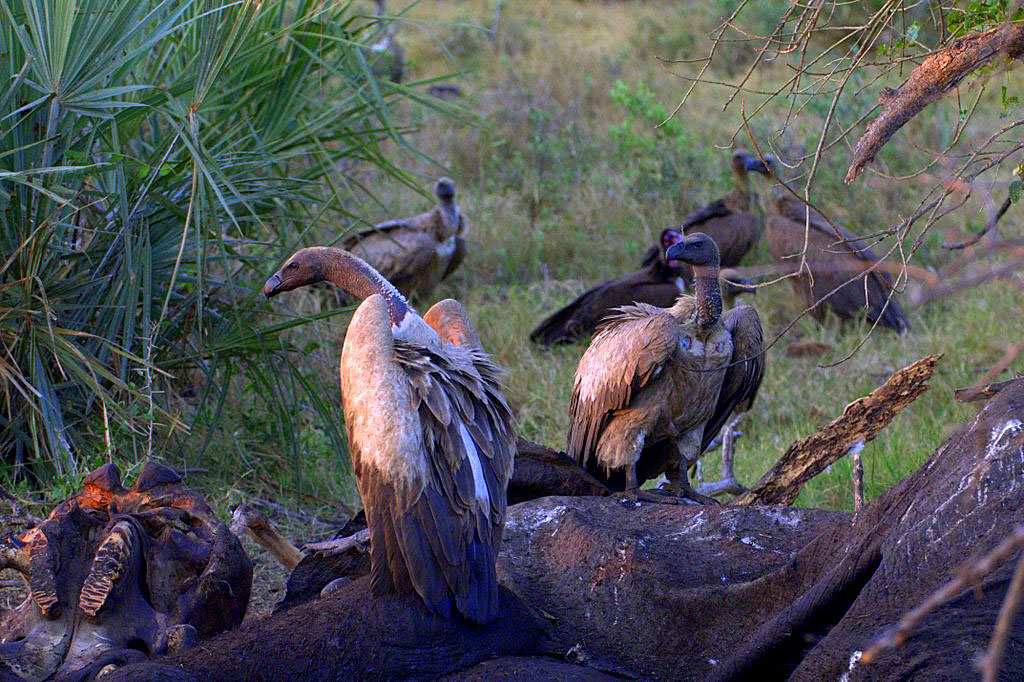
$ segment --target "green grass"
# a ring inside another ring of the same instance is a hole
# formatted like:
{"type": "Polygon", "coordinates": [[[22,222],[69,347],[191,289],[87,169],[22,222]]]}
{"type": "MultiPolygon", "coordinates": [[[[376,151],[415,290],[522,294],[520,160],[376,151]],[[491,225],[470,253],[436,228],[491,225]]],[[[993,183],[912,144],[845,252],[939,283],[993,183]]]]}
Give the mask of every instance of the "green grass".
{"type": "MultiPolygon", "coordinates": [[[[585,346],[540,349],[527,342],[528,332],[539,320],[595,282],[636,268],[640,255],[662,229],[727,188],[727,144],[740,123],[737,106],[722,114],[723,90],[705,88],[677,115],[678,128],[689,148],[653,128],[651,114],[642,103],[624,106],[619,80],[635,92],[641,81],[669,111],[687,86],[654,61],[676,45],[701,51],[717,16],[695,3],[579,3],[565,0],[529,10],[507,5],[501,24],[511,34],[498,41],[497,56],[488,42],[459,43],[463,65],[473,68],[460,82],[484,124],[479,129],[426,120],[416,143],[450,166],[469,225],[472,250],[461,271],[435,295],[457,297],[467,306],[487,348],[505,369],[507,390],[523,436],[557,448],[564,447],[573,372],[585,346]],[[615,130],[627,122],[631,141],[615,130]]],[[[839,415],[847,404],[872,390],[892,372],[929,353],[944,353],[929,390],[864,449],[866,495],[872,499],[919,467],[948,435],[974,413],[974,407],[954,402],[952,390],[972,383],[1001,357],[1009,340],[1024,337],[1020,289],[998,281],[918,308],[902,297],[915,329],[905,337],[878,330],[851,359],[833,368],[818,367],[842,359],[868,331],[868,325],[801,319],[770,353],[767,373],[755,408],[742,422],[735,467],[741,480],[752,484],[769,468],[788,445],[839,415]],[[826,343],[833,349],[819,358],[786,357],[788,344],[809,339],[826,343]]],[[[867,178],[850,189],[842,181],[850,155],[838,148],[823,159],[815,198],[836,220],[861,233],[891,225],[916,206],[918,185],[867,178]]],[[[956,116],[955,106],[944,104],[927,111],[903,132],[898,149],[883,152],[880,166],[890,172],[903,172],[929,157],[920,149],[946,137],[956,116]]],[[[852,509],[851,462],[845,458],[807,485],[796,504],[833,509],[852,509]]],[[[973,202],[927,236],[916,265],[939,268],[955,256],[939,248],[938,241],[981,226],[979,205],[973,202]]],[[[787,282],[762,290],[754,301],[770,339],[780,332],[801,309],[787,282]]],[[[436,44],[407,29],[407,53],[418,74],[435,75],[451,67],[436,44]]],[[[429,10],[434,19],[490,21],[489,2],[437,2],[429,10]]],[[[824,111],[810,107],[784,142],[809,149],[824,111]]],[[[987,98],[966,139],[983,138],[999,123],[998,95],[987,98]]],[[[754,73],[753,87],[760,87],[781,75],[781,64],[754,73]]],[[[771,262],[763,243],[748,256],[745,266],[771,262]]],[[[1010,213],[1002,227],[1004,236],[1021,235],[1020,222],[1010,213]]],[[[771,112],[754,133],[764,135],[786,112],[771,112]]],[[[718,472],[718,453],[707,454],[704,470],[712,481],[718,472]]],[[[844,112],[860,111],[864,103],[842,102],[844,112]]],[[[734,46],[737,65],[753,56],[734,46]]],[[[1009,182],[1009,167],[998,179],[1009,182]]]]}
{"type": "MultiPolygon", "coordinates": [[[[461,270],[434,294],[456,297],[466,305],[489,351],[499,361],[523,437],[564,448],[573,371],[585,346],[539,349],[528,342],[528,332],[543,317],[597,281],[632,270],[661,229],[728,189],[727,150],[741,124],[737,106],[721,112],[727,90],[703,86],[668,127],[653,128],[664,111],[671,111],[689,84],[654,58],[704,56],[707,33],[734,3],[614,3],[553,0],[543,3],[506,3],[496,43],[474,25],[491,23],[491,0],[438,0],[411,8],[397,36],[405,45],[409,80],[441,78],[462,86],[465,122],[404,100],[389,109],[394,127],[409,130],[403,142],[380,138],[380,157],[409,172],[423,189],[442,173],[455,177],[469,232],[470,253],[461,270]]],[[[885,379],[891,372],[928,353],[944,353],[929,390],[864,451],[866,493],[872,499],[920,466],[949,433],[973,414],[974,408],[954,402],[951,390],[972,383],[1003,354],[1008,341],[1024,337],[1020,290],[998,281],[918,308],[903,299],[915,330],[903,338],[879,330],[851,359],[834,368],[818,367],[844,357],[868,330],[865,325],[800,320],[772,351],[758,403],[742,423],[735,464],[740,479],[750,484],[765,472],[791,442],[812,432],[885,379]],[[820,358],[789,358],[784,351],[788,344],[811,339],[833,348],[820,358]]],[[[192,369],[175,368],[174,414],[197,415],[193,430],[170,440],[161,457],[191,471],[187,479],[221,511],[255,494],[327,519],[345,515],[335,504],[356,505],[347,454],[330,433],[341,426],[336,374],[347,312],[279,335],[301,353],[253,353],[211,383],[212,397],[201,393],[207,382],[192,369]],[[339,422],[325,425],[319,414],[335,414],[339,422]],[[296,370],[280,371],[282,357],[289,358],[296,370]],[[301,378],[322,389],[304,392],[301,378]]],[[[335,243],[353,214],[374,222],[417,213],[430,204],[424,193],[364,162],[323,177],[348,189],[329,215],[291,208],[283,219],[260,213],[273,227],[270,252],[283,256],[303,230],[306,243],[335,243]],[[372,197],[350,189],[358,186],[372,188],[372,197]]],[[[851,188],[842,183],[850,151],[836,146],[822,161],[813,198],[836,220],[861,233],[889,226],[914,209],[925,185],[866,176],[851,188]]],[[[878,169],[904,174],[931,157],[925,151],[947,141],[959,111],[953,101],[933,106],[913,121],[879,157],[878,169]]],[[[250,296],[247,316],[266,325],[335,308],[324,289],[312,289],[270,305],[250,296]]],[[[851,509],[850,462],[844,459],[808,484],[796,504],[834,509],[851,509]]],[[[938,242],[981,226],[980,204],[972,202],[927,234],[915,265],[937,268],[953,258],[938,242]]],[[[761,290],[754,302],[771,339],[800,311],[787,283],[761,290]]],[[[811,149],[826,108],[815,101],[777,142],[785,149],[811,149]]],[[[987,136],[1000,122],[999,87],[990,88],[964,137],[965,146],[987,136]]],[[[709,77],[725,80],[740,76],[754,56],[750,46],[730,43],[709,77]]],[[[254,294],[275,264],[262,260],[241,271],[239,289],[254,294]]],[[[781,61],[755,71],[749,86],[767,89],[787,72],[781,61]]],[[[759,140],[778,130],[786,111],[771,109],[751,125],[759,140]]],[[[885,81],[837,109],[845,121],[862,111],[885,81]]],[[[758,3],[756,20],[770,26],[783,3],[758,3]]],[[[1001,225],[1004,236],[1021,236],[1020,221],[1011,210],[1001,225]]],[[[744,264],[757,265],[771,260],[761,244],[744,264]]],[[[709,478],[718,470],[716,452],[704,459],[709,478]]],[[[1010,181],[1009,167],[995,177],[997,192],[1010,181]]],[[[1018,92],[1020,78],[1012,73],[998,77],[1018,92]]],[[[74,486],[73,480],[50,489],[51,499],[74,486]]],[[[294,521],[285,525],[299,536],[312,532],[294,521]]]]}

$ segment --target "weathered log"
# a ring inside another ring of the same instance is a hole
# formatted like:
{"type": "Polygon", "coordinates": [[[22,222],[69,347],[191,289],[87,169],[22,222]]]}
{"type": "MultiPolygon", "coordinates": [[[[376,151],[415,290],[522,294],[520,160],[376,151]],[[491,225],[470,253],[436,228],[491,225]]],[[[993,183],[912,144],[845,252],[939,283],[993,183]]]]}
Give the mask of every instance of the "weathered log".
{"type": "Polygon", "coordinates": [[[731,501],[732,505],[775,504],[792,504],[807,481],[846,454],[856,443],[868,443],[903,409],[924,392],[940,355],[929,355],[896,372],[883,384],[868,395],[848,404],[842,415],[810,436],[793,443],[776,463],[752,489],[731,501]]]}

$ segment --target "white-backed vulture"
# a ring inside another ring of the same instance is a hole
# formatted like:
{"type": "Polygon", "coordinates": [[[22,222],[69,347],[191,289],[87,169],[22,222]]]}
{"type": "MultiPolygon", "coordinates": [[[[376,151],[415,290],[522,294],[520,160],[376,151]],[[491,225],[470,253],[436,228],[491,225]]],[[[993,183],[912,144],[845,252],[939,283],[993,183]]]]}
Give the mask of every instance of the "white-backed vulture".
{"type": "Polygon", "coordinates": [[[373,593],[417,593],[429,609],[447,618],[456,612],[472,622],[487,623],[497,615],[498,589],[495,568],[506,512],[506,488],[512,472],[515,443],[513,419],[498,382],[498,370],[485,352],[461,304],[451,299],[435,304],[422,319],[394,286],[364,261],[341,249],[315,247],[298,250],[263,288],[267,297],[326,279],[362,301],[348,326],[340,363],[342,398],[352,460],[371,538],[371,586],[373,593]]]}
{"type": "Polygon", "coordinates": [[[665,257],[690,263],[695,272],[695,295],[681,295],[672,307],[665,309],[643,304],[623,307],[603,325],[578,363],[569,410],[571,421],[566,451],[598,477],[608,481],[612,472],[624,472],[626,496],[660,502],[663,498],[638,490],[637,468],[646,446],[667,440],[674,443],[677,456],[663,468],[678,472],[673,482],[679,497],[709,502],[690,487],[686,470],[703,452],[737,406],[753,399],[762,380],[764,345],[759,316],[751,306],[739,306],[723,314],[717,249],[711,237],[697,232],[669,248],[665,257]]]}
{"type": "Polygon", "coordinates": [[[757,195],[751,183],[749,171],[767,175],[769,171],[762,161],[743,150],[735,150],[731,156],[731,166],[734,185],[723,197],[686,216],[677,229],[687,234],[698,231],[705,233],[714,240],[719,249],[721,267],[735,267],[760,238],[763,230],[763,220],[757,212],[759,208],[757,195]]]}
{"type": "Polygon", "coordinates": [[[344,243],[345,248],[372,266],[405,296],[421,299],[429,295],[433,288],[457,269],[465,257],[465,220],[459,207],[455,202],[455,183],[447,178],[440,178],[433,188],[439,204],[429,211],[409,218],[382,223],[348,238],[344,243]]]}
{"type": "MultiPolygon", "coordinates": [[[[769,250],[778,261],[796,271],[806,242],[806,269],[789,280],[807,308],[822,300],[810,313],[818,320],[823,319],[826,309],[830,309],[840,318],[852,318],[862,313],[871,321],[901,333],[910,330],[910,322],[896,300],[893,282],[888,273],[878,267],[867,272],[880,259],[863,239],[840,226],[831,224],[818,212],[809,208],[774,180],[767,198],[765,236],[769,250]]],[[[773,178],[781,179],[779,162],[771,156],[766,156],[773,178]]]]}
{"type": "Polygon", "coordinates": [[[659,242],[646,257],[642,270],[603,282],[586,291],[566,306],[557,311],[543,321],[531,332],[530,340],[544,346],[560,343],[570,343],[592,334],[601,320],[616,308],[633,303],[645,303],[660,307],[670,307],[681,293],[685,292],[685,277],[692,277],[689,267],[677,262],[668,261],[664,257],[665,250],[673,244],[682,239],[683,235],[675,230],[667,229],[662,232],[659,242]]]}

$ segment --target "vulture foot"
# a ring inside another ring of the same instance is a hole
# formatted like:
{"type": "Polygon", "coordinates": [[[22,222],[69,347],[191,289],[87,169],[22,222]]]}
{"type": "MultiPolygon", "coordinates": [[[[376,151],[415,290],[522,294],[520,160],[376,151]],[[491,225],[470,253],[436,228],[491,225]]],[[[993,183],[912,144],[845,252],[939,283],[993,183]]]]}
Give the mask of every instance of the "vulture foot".
{"type": "Polygon", "coordinates": [[[649,491],[663,498],[671,497],[675,499],[677,504],[688,504],[717,505],[722,504],[717,500],[693,489],[687,481],[675,481],[663,484],[660,488],[649,491]]]}
{"type": "Polygon", "coordinates": [[[673,492],[658,489],[646,490],[641,490],[633,488],[614,495],[624,502],[629,503],[636,503],[645,502],[659,504],[685,504],[673,492]]]}

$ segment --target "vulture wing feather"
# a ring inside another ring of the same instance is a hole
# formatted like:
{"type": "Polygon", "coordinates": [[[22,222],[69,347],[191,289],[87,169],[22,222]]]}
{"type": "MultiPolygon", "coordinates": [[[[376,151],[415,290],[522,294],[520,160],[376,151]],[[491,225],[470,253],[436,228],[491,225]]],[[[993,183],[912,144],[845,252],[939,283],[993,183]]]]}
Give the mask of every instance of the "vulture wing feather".
{"type": "Polygon", "coordinates": [[[733,351],[728,368],[723,379],[715,409],[704,428],[700,453],[704,452],[735,411],[744,411],[752,405],[762,381],[766,364],[765,359],[763,333],[759,317],[754,307],[743,305],[727,311],[722,318],[723,324],[732,335],[733,351]]]}

